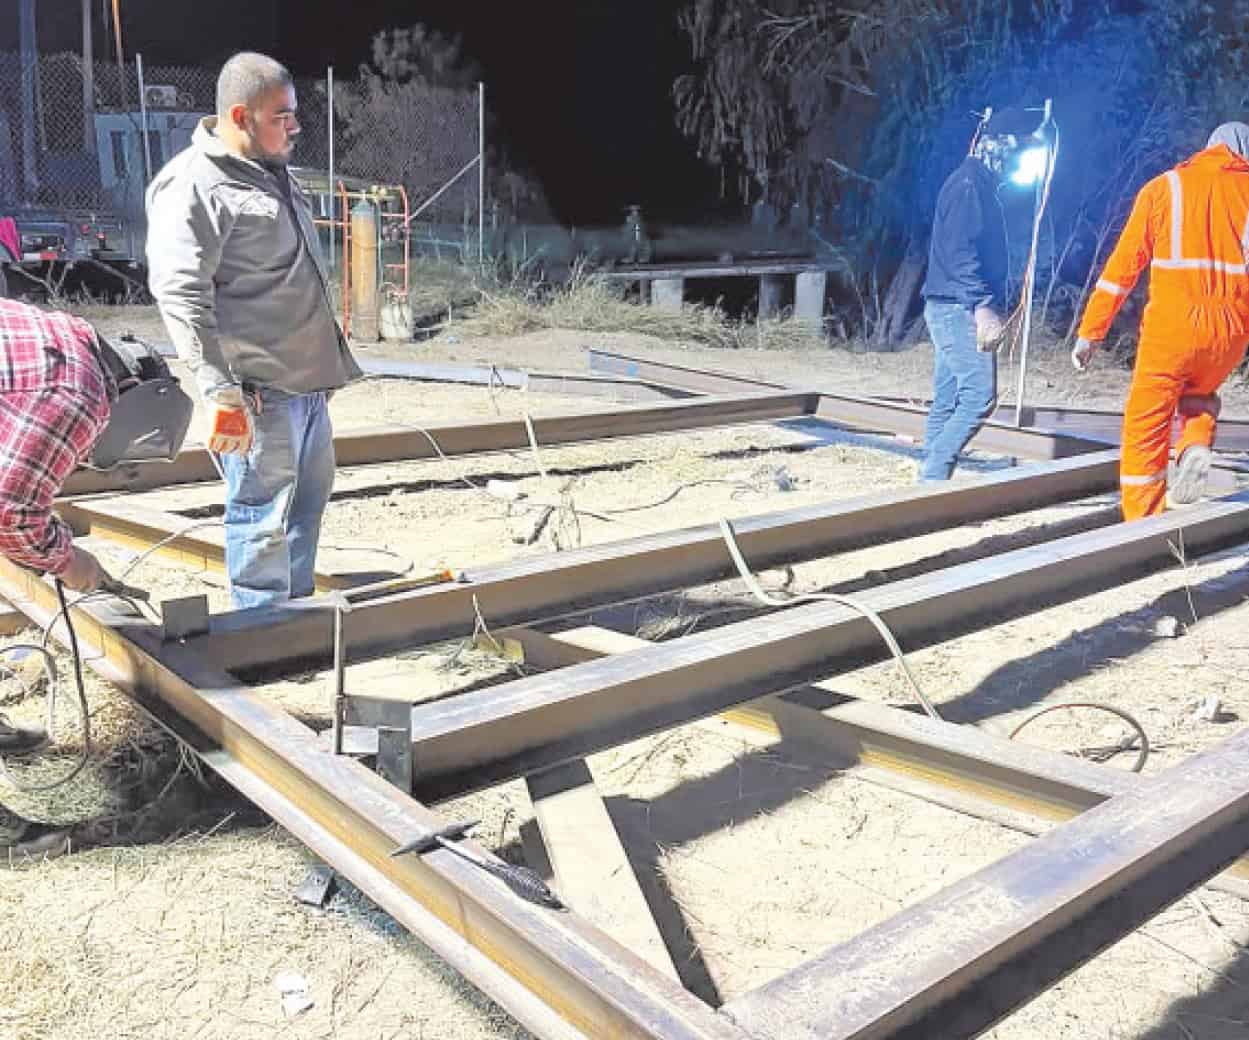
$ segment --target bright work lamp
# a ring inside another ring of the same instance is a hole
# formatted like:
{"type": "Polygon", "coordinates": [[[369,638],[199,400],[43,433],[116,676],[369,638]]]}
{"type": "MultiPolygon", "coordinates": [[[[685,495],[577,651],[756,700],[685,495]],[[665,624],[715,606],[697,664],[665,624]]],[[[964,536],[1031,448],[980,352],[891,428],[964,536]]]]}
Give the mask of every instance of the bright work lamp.
{"type": "Polygon", "coordinates": [[[1015,168],[1010,177],[1011,183],[1017,186],[1024,187],[1035,185],[1044,177],[1047,171],[1049,156],[1049,149],[1043,145],[1027,148],[1021,152],[1016,161],[1015,168]]]}

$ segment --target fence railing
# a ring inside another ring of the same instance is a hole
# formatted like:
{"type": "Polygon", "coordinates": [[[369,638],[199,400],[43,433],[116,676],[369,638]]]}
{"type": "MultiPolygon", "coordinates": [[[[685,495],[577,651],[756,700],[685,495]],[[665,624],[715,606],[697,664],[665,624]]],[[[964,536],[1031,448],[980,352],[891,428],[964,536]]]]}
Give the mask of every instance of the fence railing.
{"type": "MultiPolygon", "coordinates": [[[[106,210],[138,223],[143,220],[143,195],[151,176],[188,144],[200,119],[214,111],[217,69],[143,64],[141,56],[122,66],[108,62],[85,64],[77,53],[41,54],[34,70],[24,70],[19,53],[0,52],[0,217],[38,210],[106,210]]],[[[484,95],[480,88],[459,90],[383,80],[371,75],[336,80],[329,71],[325,77],[296,79],[301,131],[293,162],[327,187],[318,204],[320,215],[341,225],[336,182],[376,184],[404,189],[417,222],[460,229],[460,238],[481,243],[484,226],[484,95]]],[[[331,238],[326,243],[339,262],[340,245],[331,238]]]]}

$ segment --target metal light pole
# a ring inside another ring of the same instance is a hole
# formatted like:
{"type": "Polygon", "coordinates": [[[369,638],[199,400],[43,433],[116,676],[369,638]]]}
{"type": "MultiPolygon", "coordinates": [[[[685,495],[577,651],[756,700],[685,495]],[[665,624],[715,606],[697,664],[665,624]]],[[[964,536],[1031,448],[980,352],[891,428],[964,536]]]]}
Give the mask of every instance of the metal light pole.
{"type": "MultiPolygon", "coordinates": [[[[1022,303],[1023,313],[1021,335],[1020,361],[1014,425],[1017,429],[1023,426],[1024,398],[1028,353],[1032,328],[1032,310],[1041,223],[1055,156],[1052,144],[1047,138],[1045,145],[1045,166],[1035,185],[1033,223],[1028,262],[1025,272],[1022,303]]],[[[1041,126],[1046,129],[1051,126],[1052,102],[1047,98],[1044,105],[1044,116],[1041,126]]]]}

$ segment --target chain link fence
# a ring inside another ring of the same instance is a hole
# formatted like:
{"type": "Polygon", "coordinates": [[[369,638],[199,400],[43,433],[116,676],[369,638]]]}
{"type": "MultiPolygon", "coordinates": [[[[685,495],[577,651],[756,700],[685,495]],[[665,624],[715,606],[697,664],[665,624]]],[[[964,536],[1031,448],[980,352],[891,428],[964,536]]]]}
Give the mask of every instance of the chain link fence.
{"type": "MultiPolygon", "coordinates": [[[[106,210],[137,224],[143,221],[143,195],[152,174],[188,144],[201,117],[214,111],[217,69],[95,62],[87,74],[79,54],[42,54],[35,68],[24,70],[19,53],[0,52],[0,217],[38,210],[106,210]]],[[[475,239],[480,220],[476,166],[485,152],[479,134],[479,92],[393,82],[369,75],[334,83],[332,100],[326,77],[296,79],[301,133],[293,161],[325,186],[331,166],[336,180],[404,187],[412,211],[422,210],[414,224],[414,238],[475,239]]],[[[319,212],[342,214],[318,199],[319,212]]]]}
{"type": "Polygon", "coordinates": [[[419,219],[423,227],[456,226],[475,229],[478,218],[478,180],[474,172],[482,147],[479,137],[479,99],[477,91],[439,88],[417,83],[393,84],[374,77],[335,85],[336,171],[383,184],[402,185],[407,191],[412,211],[421,210],[419,219]]]}

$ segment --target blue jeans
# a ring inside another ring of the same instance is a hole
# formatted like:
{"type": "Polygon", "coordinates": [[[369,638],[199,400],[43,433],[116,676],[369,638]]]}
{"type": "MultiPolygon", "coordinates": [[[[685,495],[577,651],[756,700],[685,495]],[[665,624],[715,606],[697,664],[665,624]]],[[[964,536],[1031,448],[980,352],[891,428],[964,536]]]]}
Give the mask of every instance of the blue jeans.
{"type": "Polygon", "coordinates": [[[250,453],[217,455],[226,479],[225,514],[225,554],[233,606],[240,610],[313,594],[315,563],[322,515],[330,497],[336,464],[326,393],[291,394],[271,389],[260,390],[260,414],[253,412],[254,438],[250,453]]]}
{"type": "Polygon", "coordinates": [[[996,353],[977,351],[975,321],[972,309],[961,304],[927,301],[924,315],[934,346],[934,368],[933,401],[927,418],[923,460],[919,477],[924,481],[949,480],[959,454],[977,431],[983,420],[992,412],[996,399],[996,353]]]}

